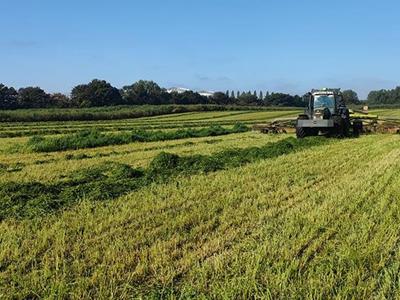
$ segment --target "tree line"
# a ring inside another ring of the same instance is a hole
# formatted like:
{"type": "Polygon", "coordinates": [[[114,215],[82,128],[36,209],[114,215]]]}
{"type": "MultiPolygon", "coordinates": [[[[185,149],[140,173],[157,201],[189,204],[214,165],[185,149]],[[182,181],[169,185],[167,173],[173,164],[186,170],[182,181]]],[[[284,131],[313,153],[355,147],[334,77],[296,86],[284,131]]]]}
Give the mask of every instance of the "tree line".
{"type": "Polygon", "coordinates": [[[93,107],[124,105],[135,105],[184,104],[206,104],[229,105],[262,106],[281,106],[304,107],[305,103],[301,97],[297,95],[293,96],[285,93],[274,93],[252,92],[226,91],[226,93],[218,92],[209,97],[204,96],[194,91],[186,91],[181,93],[175,92],[169,92],[152,81],[141,80],[130,85],[126,85],[120,89],[114,87],[109,83],[103,80],[95,79],[88,83],[75,86],[72,90],[70,96],[60,93],[49,94],[39,87],[26,87],[17,89],[0,84],[0,109],[37,108],[70,108],[93,107]]]}
{"type": "Polygon", "coordinates": [[[371,91],[368,96],[367,100],[368,104],[377,105],[400,105],[400,87],[395,87],[397,88],[386,90],[384,89],[376,91],[371,91]]]}

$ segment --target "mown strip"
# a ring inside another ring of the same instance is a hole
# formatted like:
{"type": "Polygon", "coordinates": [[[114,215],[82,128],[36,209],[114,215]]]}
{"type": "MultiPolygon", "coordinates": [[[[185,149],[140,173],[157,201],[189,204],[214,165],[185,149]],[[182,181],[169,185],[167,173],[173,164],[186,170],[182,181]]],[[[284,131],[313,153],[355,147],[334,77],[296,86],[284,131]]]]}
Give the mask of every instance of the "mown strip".
{"type": "Polygon", "coordinates": [[[333,141],[322,137],[312,137],[300,140],[290,137],[274,143],[269,143],[261,147],[254,147],[226,150],[210,155],[201,155],[181,156],[174,154],[162,152],[152,160],[147,169],[135,169],[128,165],[110,162],[105,163],[70,174],[65,180],[49,184],[36,182],[24,183],[11,182],[0,185],[0,220],[11,217],[22,218],[31,218],[47,214],[72,205],[83,198],[96,201],[116,198],[122,195],[153,183],[164,183],[178,176],[186,176],[201,173],[207,173],[236,167],[259,160],[273,158],[308,148],[327,144],[333,141]]]}
{"type": "Polygon", "coordinates": [[[173,140],[180,139],[204,137],[211,136],[218,136],[249,131],[251,129],[244,124],[238,123],[231,128],[226,128],[216,125],[211,126],[207,128],[195,129],[184,129],[173,131],[154,131],[138,130],[131,132],[123,132],[106,134],[96,130],[86,130],[78,133],[68,134],[58,137],[53,137],[33,136],[27,143],[27,147],[30,151],[37,152],[47,152],[93,148],[103,146],[127,144],[134,142],[147,142],[173,140]]]}

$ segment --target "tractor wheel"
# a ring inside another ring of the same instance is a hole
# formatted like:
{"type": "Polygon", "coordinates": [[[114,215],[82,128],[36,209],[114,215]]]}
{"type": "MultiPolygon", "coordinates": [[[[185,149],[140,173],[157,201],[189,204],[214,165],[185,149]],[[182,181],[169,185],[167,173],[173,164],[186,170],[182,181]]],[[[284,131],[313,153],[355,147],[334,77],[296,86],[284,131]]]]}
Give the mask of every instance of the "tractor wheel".
{"type": "Polygon", "coordinates": [[[305,138],[308,134],[306,133],[308,133],[306,129],[307,128],[300,127],[296,127],[296,134],[297,138],[302,139],[300,138],[305,138]]]}
{"type": "Polygon", "coordinates": [[[349,137],[350,135],[350,127],[351,125],[349,120],[348,119],[344,119],[343,122],[342,127],[343,125],[343,129],[342,131],[343,137],[349,137]]]}
{"type": "Polygon", "coordinates": [[[341,138],[348,137],[349,135],[349,128],[350,124],[349,124],[348,120],[344,119],[339,119],[337,123],[335,123],[332,135],[338,137],[336,138],[341,138]]]}
{"type": "Polygon", "coordinates": [[[358,121],[354,121],[353,124],[353,135],[358,138],[361,133],[363,129],[363,125],[362,122],[358,121]]]}

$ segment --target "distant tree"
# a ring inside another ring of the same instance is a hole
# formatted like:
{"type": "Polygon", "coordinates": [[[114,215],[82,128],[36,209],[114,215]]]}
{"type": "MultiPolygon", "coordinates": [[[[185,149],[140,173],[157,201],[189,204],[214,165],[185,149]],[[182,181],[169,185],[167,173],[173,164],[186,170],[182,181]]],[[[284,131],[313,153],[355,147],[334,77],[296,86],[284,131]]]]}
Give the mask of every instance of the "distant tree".
{"type": "Polygon", "coordinates": [[[2,84],[0,84],[0,109],[14,109],[18,108],[18,104],[17,99],[18,94],[16,90],[12,87],[8,87],[2,84]]]}
{"type": "Polygon", "coordinates": [[[270,93],[272,94],[268,94],[268,98],[267,95],[264,101],[264,104],[268,106],[287,106],[300,107],[304,107],[305,105],[302,98],[297,95],[293,96],[288,94],[280,93],[270,93]]]}
{"type": "MultiPolygon", "coordinates": [[[[214,104],[225,105],[229,104],[230,102],[230,97],[225,94],[221,92],[215,92],[210,98],[210,102],[214,104]]],[[[228,94],[229,96],[229,93],[228,94]]]]}
{"type": "Polygon", "coordinates": [[[229,96],[230,94],[228,89],[225,94],[229,99],[229,96]]]}
{"type": "Polygon", "coordinates": [[[253,96],[257,97],[257,94],[256,89],[255,91],[254,89],[253,96]]]}
{"type": "Polygon", "coordinates": [[[396,87],[395,89],[387,90],[385,90],[371,91],[368,96],[367,100],[368,104],[380,104],[387,105],[400,104],[400,87],[396,87]]]}
{"type": "Polygon", "coordinates": [[[50,106],[65,108],[73,106],[73,104],[70,99],[69,97],[64,94],[60,93],[55,93],[50,95],[50,106]]]}
{"type": "MultiPolygon", "coordinates": [[[[170,94],[171,103],[176,104],[205,104],[209,103],[209,99],[207,97],[203,96],[198,93],[191,91],[186,91],[182,93],[180,93],[174,92],[170,94]]],[[[225,96],[224,92],[222,94],[225,96]]]]}
{"type": "Polygon", "coordinates": [[[18,95],[17,99],[18,103],[18,106],[22,108],[42,108],[49,107],[50,105],[50,95],[45,92],[45,91],[38,87],[26,87],[24,88],[20,88],[18,91],[18,95]]]}
{"type": "Polygon", "coordinates": [[[341,93],[343,93],[343,99],[346,104],[360,104],[360,101],[356,92],[352,90],[345,90],[341,93]]]}
{"type": "Polygon", "coordinates": [[[250,105],[248,106],[256,105],[260,105],[260,102],[259,102],[257,97],[250,93],[243,93],[236,101],[237,104],[240,105],[250,105]]]}
{"type": "Polygon", "coordinates": [[[263,101],[263,105],[270,105],[270,96],[269,91],[266,91],[263,101]]]}
{"type": "Polygon", "coordinates": [[[128,104],[140,105],[141,104],[164,104],[169,102],[170,98],[166,93],[166,92],[162,90],[158,84],[152,81],[139,80],[135,83],[131,85],[125,86],[122,88],[121,93],[124,101],[128,104]]]}
{"type": "Polygon", "coordinates": [[[106,106],[117,105],[123,103],[121,95],[118,89],[114,87],[109,83],[104,80],[93,79],[90,83],[86,84],[82,84],[77,86],[72,89],[71,96],[71,100],[75,103],[80,107],[106,106]]]}
{"type": "Polygon", "coordinates": [[[240,96],[240,91],[237,91],[237,92],[236,96],[237,94],[236,98],[239,98],[240,96]]]}
{"type": "Polygon", "coordinates": [[[263,101],[264,100],[263,93],[260,89],[259,96],[259,100],[263,101]]]}
{"type": "Polygon", "coordinates": [[[368,95],[367,100],[368,104],[391,104],[395,103],[395,99],[392,99],[391,95],[389,90],[379,90],[377,91],[371,91],[368,95]]]}
{"type": "Polygon", "coordinates": [[[231,92],[231,96],[230,96],[233,100],[235,98],[235,94],[233,90],[231,92]]]}

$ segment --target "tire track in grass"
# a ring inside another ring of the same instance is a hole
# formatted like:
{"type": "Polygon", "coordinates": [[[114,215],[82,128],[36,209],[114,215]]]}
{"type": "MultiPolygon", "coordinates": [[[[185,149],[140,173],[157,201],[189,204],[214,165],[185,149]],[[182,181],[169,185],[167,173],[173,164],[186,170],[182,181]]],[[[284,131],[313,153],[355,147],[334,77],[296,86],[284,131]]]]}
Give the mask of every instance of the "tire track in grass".
{"type": "MultiPolygon", "coordinates": [[[[217,254],[222,254],[221,250],[216,250],[201,259],[200,262],[204,262],[208,259],[206,258],[212,257],[217,254]]],[[[230,228],[229,226],[226,226],[225,233],[223,231],[219,237],[218,236],[217,234],[215,237],[214,239],[212,236],[208,239],[211,239],[211,241],[216,238],[221,238],[221,236],[227,237],[228,237],[227,232],[230,228]]],[[[234,246],[232,244],[229,248],[225,246],[222,251],[225,252],[229,251],[230,247],[234,246]]],[[[248,223],[241,223],[241,227],[243,227],[247,228],[248,223]]],[[[234,234],[235,238],[240,238],[236,235],[238,234],[234,234]]],[[[246,239],[245,239],[241,241],[244,242],[245,242],[246,239]]],[[[203,246],[199,249],[203,248],[205,246],[203,246]]],[[[317,187],[316,187],[317,189],[319,188],[317,187]]],[[[245,233],[244,237],[246,235],[245,233]]],[[[223,244],[225,243],[223,242],[222,242],[223,244]]],[[[197,256],[199,255],[198,253],[197,256]]],[[[198,250],[200,251],[202,250],[198,250]]],[[[229,241],[229,238],[228,239],[229,241]]]]}
{"type": "MultiPolygon", "coordinates": [[[[306,256],[305,257],[307,258],[309,254],[312,254],[311,258],[314,259],[315,257],[314,253],[320,254],[320,252],[324,250],[324,245],[326,245],[328,241],[332,240],[334,237],[336,240],[338,233],[335,233],[335,227],[334,227],[330,230],[326,231],[324,237],[319,238],[317,243],[312,244],[312,249],[316,249],[316,251],[312,251],[312,250],[306,252],[306,256]],[[320,242],[321,240],[323,244],[321,250],[320,242]],[[325,239],[326,236],[326,241],[325,239]]],[[[356,213],[359,209],[359,207],[355,206],[355,211],[353,208],[353,212],[354,213],[350,214],[349,219],[351,219],[355,212],[356,213]]],[[[343,223],[339,220],[343,219],[339,217],[335,216],[338,220],[337,224],[341,224],[343,223]]],[[[369,207],[365,205],[367,204],[361,202],[361,207],[369,207]]],[[[338,231],[341,235],[343,234],[343,230],[342,229],[338,231]]],[[[373,188],[369,189],[374,193],[374,189],[373,188]]],[[[340,203],[339,205],[338,203],[338,207],[341,207],[340,203]]],[[[304,270],[305,272],[308,267],[306,264],[307,268],[304,270]]],[[[374,194],[377,194],[376,190],[374,194]]],[[[306,259],[306,262],[308,260],[310,259],[306,259]]],[[[371,200],[373,200],[371,196],[371,200]]],[[[341,228],[341,226],[338,227],[341,228]]]]}
{"type": "MultiPolygon", "coordinates": [[[[221,251],[225,252],[231,250],[229,249],[235,245],[230,242],[231,246],[227,245],[224,246],[223,249],[218,249],[218,247],[211,251],[202,252],[204,248],[208,244],[213,243],[214,238],[208,234],[207,240],[198,241],[200,244],[195,247],[200,250],[193,252],[192,250],[191,256],[195,257],[195,260],[199,263],[204,263],[207,259],[212,257],[216,254],[220,253],[221,251]]],[[[226,226],[224,231],[217,232],[218,240],[219,238],[218,245],[225,244],[225,242],[221,241],[221,235],[225,237],[224,240],[228,241],[234,238],[236,239],[235,235],[229,234],[229,231],[231,231],[231,226],[226,226]]],[[[157,232],[151,231],[148,235],[153,235],[157,232]]],[[[166,237],[164,240],[169,240],[170,238],[169,236],[161,235],[166,237]]],[[[248,232],[243,235],[247,235],[251,232],[247,231],[248,232]]],[[[181,273],[178,277],[184,276],[181,273]]],[[[158,227],[153,230],[158,230],[158,227]]],[[[189,269],[184,272],[190,271],[189,269]]],[[[179,215],[179,211],[177,214],[179,215]]],[[[184,241],[187,242],[189,241],[184,241]]]]}
{"type": "Polygon", "coordinates": [[[386,257],[383,264],[380,265],[374,273],[370,272],[367,276],[363,277],[363,281],[373,280],[372,283],[375,286],[372,292],[377,298],[379,293],[384,294],[383,298],[393,298],[395,295],[395,289],[398,289],[400,285],[399,277],[400,267],[398,261],[400,246],[400,237],[398,232],[400,231],[399,216],[400,210],[397,202],[398,200],[395,195],[399,193],[398,164],[396,170],[392,175],[398,181],[386,186],[391,188],[383,195],[387,201],[383,204],[382,213],[373,215],[379,215],[378,222],[375,222],[368,234],[368,239],[371,244],[378,244],[382,243],[382,236],[378,233],[382,232],[384,235],[383,237],[389,236],[395,236],[395,238],[388,249],[381,249],[385,251],[380,257],[386,257]],[[394,272],[390,272],[389,276],[392,278],[389,287],[384,287],[383,291],[381,291],[384,284],[385,277],[390,269],[394,269],[394,272]],[[384,296],[387,291],[384,289],[389,289],[389,296],[384,296]],[[392,284],[397,282],[397,286],[392,284]]]}
{"type": "Polygon", "coordinates": [[[372,294],[374,298],[395,299],[395,296],[399,294],[398,292],[400,285],[400,265],[399,261],[400,243],[400,237],[398,237],[393,245],[389,250],[387,259],[385,263],[377,273],[377,282],[372,294]]]}
{"type": "MultiPolygon", "coordinates": [[[[335,183],[338,184],[342,183],[342,185],[346,185],[348,180],[350,183],[349,176],[354,179],[352,180],[357,180],[357,179],[362,172],[360,170],[359,172],[352,174],[345,178],[341,178],[339,182],[335,183]]],[[[331,205],[333,200],[328,203],[325,202],[325,203],[316,210],[312,211],[312,213],[317,214],[319,210],[320,211],[324,212],[325,211],[328,204],[331,205]]],[[[339,202],[335,201],[335,206],[341,207],[341,213],[346,210],[348,205],[341,205],[343,204],[347,204],[347,202],[343,202],[337,203],[339,202]]],[[[268,251],[267,248],[263,251],[267,257],[274,257],[273,250],[271,251],[273,252],[268,251]]],[[[338,214],[330,214],[329,216],[329,220],[331,220],[337,218],[338,214]]],[[[278,232],[284,232],[284,229],[279,227],[282,226],[277,224],[276,223],[275,227],[280,228],[278,232]]],[[[289,245],[286,242],[286,244],[285,248],[289,248],[289,249],[293,246],[289,245]]],[[[299,239],[301,239],[301,235],[292,244],[296,244],[299,239]]],[[[340,197],[345,201],[346,197],[340,197]]],[[[308,235],[307,231],[302,235],[308,235]]],[[[329,232],[328,235],[329,236],[333,233],[329,232]]],[[[290,237],[289,239],[285,239],[288,241],[291,241],[290,237]]],[[[360,185],[361,184],[356,184],[356,187],[360,185]]],[[[363,156],[359,155],[359,159],[363,156]]],[[[313,224],[312,227],[315,227],[315,224],[313,224]]],[[[299,208],[296,210],[298,211],[301,209],[299,208]]],[[[337,209],[334,211],[337,212],[337,209]]],[[[274,259],[278,259],[280,258],[276,258],[274,259]]],[[[320,225],[323,226],[323,224],[320,225]]],[[[378,151],[381,152],[383,151],[378,151]]],[[[351,164],[350,167],[351,169],[351,164]]]]}
{"type": "MultiPolygon", "coordinates": [[[[351,217],[353,216],[356,211],[357,210],[363,206],[365,206],[367,203],[364,201],[362,201],[364,197],[368,197],[372,195],[372,194],[376,194],[376,191],[370,187],[370,188],[365,191],[364,192],[365,195],[363,197],[359,197],[361,198],[360,201],[357,202],[355,207],[350,212],[349,210],[348,216],[351,217]]],[[[384,190],[385,188],[385,186],[382,187],[379,182],[379,180],[375,180],[375,183],[379,186],[381,186],[380,191],[380,192],[384,190]]],[[[387,170],[384,170],[383,173],[379,174],[378,177],[379,178],[383,177],[385,174],[384,172],[387,170]]],[[[389,178],[389,182],[392,178],[393,180],[393,175],[389,178]]],[[[346,165],[346,164],[347,163],[343,164],[346,165]]],[[[376,179],[376,177],[373,178],[376,179]]],[[[377,175],[372,175],[375,176],[377,175]]],[[[333,218],[332,221],[334,220],[333,218]]]]}
{"type": "MultiPolygon", "coordinates": [[[[337,180],[337,176],[341,176],[337,169],[341,169],[349,164],[347,159],[354,158],[354,154],[348,153],[346,159],[342,159],[341,163],[333,168],[327,170],[323,177],[316,179],[308,183],[304,186],[299,186],[298,189],[292,192],[288,195],[282,198],[279,198],[279,200],[273,208],[275,207],[278,209],[269,217],[276,218],[288,211],[296,207],[296,205],[304,201],[304,199],[297,197],[300,193],[304,193],[304,191],[313,188],[313,190],[317,191],[331,185],[331,184],[337,180]],[[282,201],[285,201],[285,205],[282,205],[282,201]],[[295,200],[290,202],[286,200],[295,200]]],[[[362,149],[366,149],[370,147],[370,145],[364,145],[362,149]]],[[[335,150],[329,151],[331,152],[337,151],[335,150]]],[[[308,161],[308,158],[305,159],[308,161]]]]}
{"type": "MultiPolygon", "coordinates": [[[[300,270],[299,270],[301,274],[305,272],[309,263],[314,259],[317,254],[323,250],[325,244],[336,236],[340,232],[336,229],[332,229],[322,235],[321,236],[319,232],[304,245],[299,251],[299,252],[295,257],[300,259],[304,254],[305,258],[303,263],[300,264],[300,270]],[[305,252],[314,242],[316,241],[315,245],[313,245],[312,250],[305,252]]],[[[383,192],[386,188],[395,178],[395,174],[393,172],[386,181],[382,181],[379,179],[385,176],[386,170],[377,177],[375,182],[378,189],[373,186],[368,189],[363,196],[360,196],[360,201],[347,213],[341,215],[336,218],[331,220],[332,222],[331,224],[327,224],[326,227],[332,227],[335,220],[340,220],[339,222],[343,224],[342,219],[351,220],[355,213],[364,207],[368,207],[367,204],[371,204],[367,201],[364,201],[364,199],[375,199],[370,196],[377,195],[383,192]]],[[[390,202],[385,206],[386,208],[381,215],[382,215],[387,208],[390,202]]],[[[370,230],[373,231],[374,227],[370,230]]]]}

